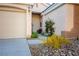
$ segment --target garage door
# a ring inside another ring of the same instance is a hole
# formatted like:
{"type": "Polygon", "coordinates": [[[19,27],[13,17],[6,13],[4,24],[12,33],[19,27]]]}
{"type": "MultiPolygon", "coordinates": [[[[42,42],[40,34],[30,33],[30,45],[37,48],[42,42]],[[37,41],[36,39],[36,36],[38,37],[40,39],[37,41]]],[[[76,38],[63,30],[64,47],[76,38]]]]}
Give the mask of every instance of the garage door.
{"type": "Polygon", "coordinates": [[[25,36],[25,13],[12,12],[6,11],[0,11],[0,38],[24,38],[25,36]]]}

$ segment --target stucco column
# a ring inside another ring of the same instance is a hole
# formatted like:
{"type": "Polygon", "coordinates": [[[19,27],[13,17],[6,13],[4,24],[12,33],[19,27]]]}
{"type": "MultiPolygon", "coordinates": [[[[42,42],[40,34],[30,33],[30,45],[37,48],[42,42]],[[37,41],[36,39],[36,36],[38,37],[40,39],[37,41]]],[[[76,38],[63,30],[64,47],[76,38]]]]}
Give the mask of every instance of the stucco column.
{"type": "Polygon", "coordinates": [[[32,12],[30,8],[29,9],[29,5],[27,8],[26,15],[26,37],[29,38],[31,37],[32,29],[32,12]]]}

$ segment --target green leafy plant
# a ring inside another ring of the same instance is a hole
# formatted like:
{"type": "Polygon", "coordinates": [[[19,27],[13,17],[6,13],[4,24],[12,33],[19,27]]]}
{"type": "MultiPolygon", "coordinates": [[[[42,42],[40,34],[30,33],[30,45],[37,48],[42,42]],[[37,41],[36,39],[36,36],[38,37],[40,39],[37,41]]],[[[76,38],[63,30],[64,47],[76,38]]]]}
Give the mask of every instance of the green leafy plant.
{"type": "Polygon", "coordinates": [[[47,19],[49,20],[45,22],[45,24],[46,30],[45,28],[46,34],[47,32],[50,37],[54,32],[54,26],[53,28],[54,23],[55,22],[51,21],[51,19],[47,19]]]}
{"type": "Polygon", "coordinates": [[[45,39],[43,42],[46,46],[54,47],[53,48],[57,49],[61,48],[62,45],[66,45],[70,44],[70,41],[62,36],[58,36],[54,34],[54,35],[48,37],[46,41],[45,39]]]}
{"type": "Polygon", "coordinates": [[[31,38],[37,38],[38,37],[38,33],[36,32],[32,32],[31,38]]]}

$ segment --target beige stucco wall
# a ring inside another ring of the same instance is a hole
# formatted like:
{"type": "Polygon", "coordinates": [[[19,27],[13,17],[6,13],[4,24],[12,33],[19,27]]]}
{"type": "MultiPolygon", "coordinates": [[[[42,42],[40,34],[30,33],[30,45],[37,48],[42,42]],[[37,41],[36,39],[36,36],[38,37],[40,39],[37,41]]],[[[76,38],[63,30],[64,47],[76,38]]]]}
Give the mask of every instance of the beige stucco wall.
{"type": "Polygon", "coordinates": [[[72,4],[66,4],[67,12],[67,16],[66,20],[65,24],[66,22],[65,29],[62,34],[66,37],[69,38],[75,37],[74,36],[74,31],[72,31],[73,29],[74,23],[73,25],[74,21],[74,5],[72,4]]]}
{"type": "Polygon", "coordinates": [[[71,38],[79,36],[79,4],[71,4],[67,6],[69,7],[68,10],[68,18],[66,24],[67,24],[66,27],[65,36],[71,38]]]}
{"type": "Polygon", "coordinates": [[[31,37],[32,31],[32,11],[28,11],[28,10],[27,8],[26,19],[26,25],[25,23],[26,27],[26,37],[29,38],[31,37]]]}
{"type": "Polygon", "coordinates": [[[61,6],[58,8],[48,13],[43,15],[42,17],[42,21],[43,27],[42,26],[44,32],[45,30],[45,24],[46,20],[52,19],[51,20],[55,22],[54,29],[55,27],[55,33],[59,35],[61,35],[61,32],[65,30],[65,26],[66,22],[65,24],[67,18],[67,14],[66,5],[62,5],[64,6],[61,6]],[[48,19],[48,18],[49,18],[49,19],[48,19]]]}
{"type": "Polygon", "coordinates": [[[47,18],[49,18],[53,19],[53,20],[55,23],[55,33],[61,35],[59,34],[63,35],[68,38],[73,38],[79,36],[79,4],[66,4],[62,6],[61,6],[53,11],[45,15],[43,15],[43,29],[46,29],[44,28],[45,24],[44,24],[47,18]]]}
{"type": "Polygon", "coordinates": [[[79,4],[74,4],[74,19],[73,26],[74,30],[77,34],[79,37],[79,4]]]}
{"type": "Polygon", "coordinates": [[[40,14],[32,14],[32,19],[33,31],[36,32],[38,32],[36,31],[40,28],[40,24],[41,18],[40,14]]]}
{"type": "Polygon", "coordinates": [[[65,16],[67,16],[66,20],[65,24],[66,23],[65,27],[65,31],[71,31],[71,30],[73,27],[74,13],[74,5],[72,4],[66,4],[67,15],[65,16]]]}
{"type": "Polygon", "coordinates": [[[15,7],[21,9],[27,9],[27,6],[31,4],[27,4],[15,3],[0,3],[0,6],[8,6],[15,7]]]}
{"type": "Polygon", "coordinates": [[[75,36],[77,37],[78,36],[79,38],[79,4],[74,4],[74,18],[73,27],[73,31],[75,31],[75,36]]]}

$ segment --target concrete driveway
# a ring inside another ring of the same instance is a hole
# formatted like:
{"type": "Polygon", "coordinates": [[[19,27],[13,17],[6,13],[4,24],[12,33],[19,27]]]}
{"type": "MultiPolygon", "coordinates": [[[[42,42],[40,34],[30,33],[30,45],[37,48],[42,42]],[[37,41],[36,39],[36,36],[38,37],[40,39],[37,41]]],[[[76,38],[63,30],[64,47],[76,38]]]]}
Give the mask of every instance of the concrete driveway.
{"type": "Polygon", "coordinates": [[[28,42],[26,39],[0,39],[0,56],[30,56],[31,54],[29,49],[28,42]]]}

